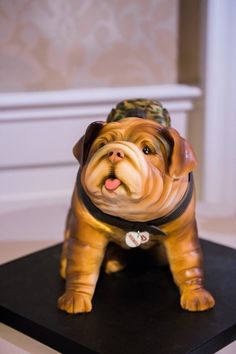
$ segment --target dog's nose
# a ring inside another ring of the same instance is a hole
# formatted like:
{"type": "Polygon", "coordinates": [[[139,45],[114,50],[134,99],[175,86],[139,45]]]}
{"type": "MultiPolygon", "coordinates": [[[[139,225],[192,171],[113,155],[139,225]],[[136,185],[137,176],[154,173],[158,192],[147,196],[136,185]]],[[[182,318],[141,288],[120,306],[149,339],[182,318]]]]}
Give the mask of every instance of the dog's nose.
{"type": "Polygon", "coordinates": [[[108,152],[108,158],[112,163],[116,163],[123,159],[125,155],[123,151],[120,149],[114,149],[108,152]]]}

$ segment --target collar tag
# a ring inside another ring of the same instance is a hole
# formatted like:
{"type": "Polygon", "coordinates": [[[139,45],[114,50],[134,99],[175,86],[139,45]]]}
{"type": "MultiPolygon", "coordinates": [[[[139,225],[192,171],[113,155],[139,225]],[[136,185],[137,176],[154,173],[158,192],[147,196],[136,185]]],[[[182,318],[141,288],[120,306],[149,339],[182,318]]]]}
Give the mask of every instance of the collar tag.
{"type": "Polygon", "coordinates": [[[149,232],[145,231],[140,232],[140,231],[131,231],[127,233],[125,237],[125,241],[128,246],[132,248],[139,247],[140,245],[145,243],[149,241],[150,236],[149,232]]]}

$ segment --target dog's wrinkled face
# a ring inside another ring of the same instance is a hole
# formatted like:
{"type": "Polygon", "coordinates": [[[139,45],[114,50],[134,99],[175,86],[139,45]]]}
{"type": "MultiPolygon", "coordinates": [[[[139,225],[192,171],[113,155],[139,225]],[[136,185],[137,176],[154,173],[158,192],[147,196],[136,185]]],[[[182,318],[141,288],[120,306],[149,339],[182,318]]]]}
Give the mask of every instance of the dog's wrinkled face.
{"type": "Polygon", "coordinates": [[[180,137],[178,133],[172,129],[168,129],[153,121],[143,120],[139,118],[127,118],[117,122],[104,124],[90,147],[85,163],[82,169],[81,180],[83,186],[86,192],[95,205],[100,208],[103,212],[130,220],[141,220],[152,219],[155,215],[158,204],[165,193],[167,179],[169,184],[173,180],[181,175],[187,175],[189,171],[193,169],[193,154],[186,141],[180,137]]]}

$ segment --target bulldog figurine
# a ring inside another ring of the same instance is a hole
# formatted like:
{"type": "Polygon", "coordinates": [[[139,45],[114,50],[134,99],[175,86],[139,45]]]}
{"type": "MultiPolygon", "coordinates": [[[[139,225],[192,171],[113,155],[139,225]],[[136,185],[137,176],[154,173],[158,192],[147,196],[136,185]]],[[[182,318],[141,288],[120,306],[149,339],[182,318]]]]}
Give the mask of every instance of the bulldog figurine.
{"type": "Polygon", "coordinates": [[[72,314],[88,312],[92,311],[92,301],[101,266],[103,265],[106,273],[113,273],[124,269],[126,265],[125,250],[138,247],[159,257],[162,262],[168,262],[174,280],[180,291],[180,304],[183,309],[191,311],[202,311],[212,308],[215,302],[211,294],[204,288],[203,275],[202,255],[198,237],[195,216],[195,196],[192,171],[196,168],[197,162],[193,151],[189,144],[175,129],[171,128],[169,114],[158,101],[139,100],[122,101],[111,111],[106,122],[95,122],[89,125],[85,134],[74,147],[73,152],[80,164],[79,170],[66,223],[65,238],[62,251],[60,272],[62,277],[66,279],[66,291],[58,300],[58,308],[72,314]]]}

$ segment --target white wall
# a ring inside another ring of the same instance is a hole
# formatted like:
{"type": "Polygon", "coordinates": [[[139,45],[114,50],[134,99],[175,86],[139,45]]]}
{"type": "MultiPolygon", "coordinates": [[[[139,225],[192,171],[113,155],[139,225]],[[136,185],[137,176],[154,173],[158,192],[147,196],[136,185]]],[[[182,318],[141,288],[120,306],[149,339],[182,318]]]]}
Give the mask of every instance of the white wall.
{"type": "Polygon", "coordinates": [[[236,106],[235,102],[236,84],[236,1],[232,0],[208,0],[207,4],[206,23],[206,35],[205,70],[204,74],[205,80],[205,91],[204,89],[205,109],[204,142],[204,156],[205,162],[203,172],[204,201],[209,203],[218,204],[223,209],[229,205],[236,212],[236,106]]]}

